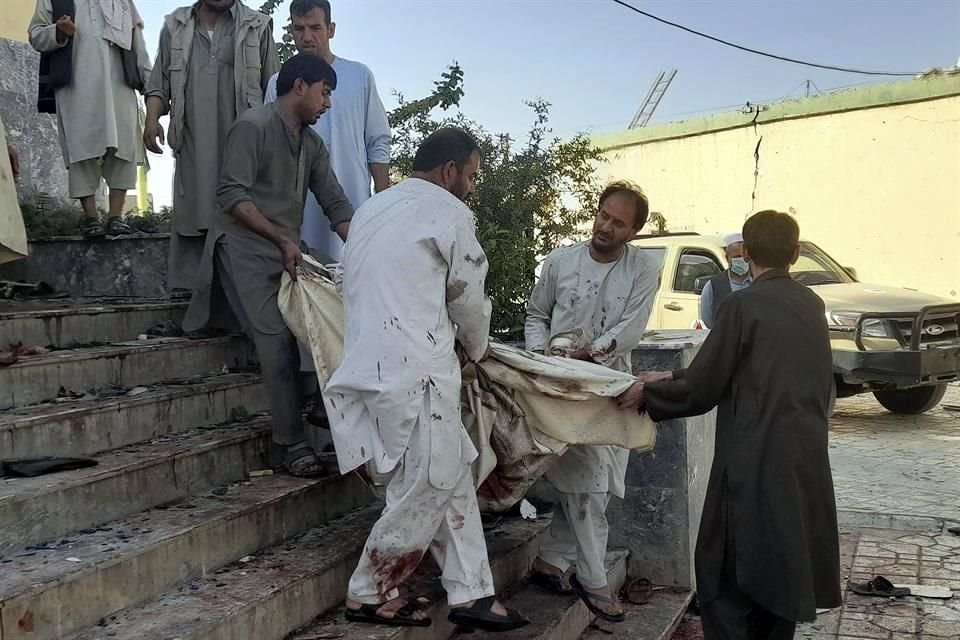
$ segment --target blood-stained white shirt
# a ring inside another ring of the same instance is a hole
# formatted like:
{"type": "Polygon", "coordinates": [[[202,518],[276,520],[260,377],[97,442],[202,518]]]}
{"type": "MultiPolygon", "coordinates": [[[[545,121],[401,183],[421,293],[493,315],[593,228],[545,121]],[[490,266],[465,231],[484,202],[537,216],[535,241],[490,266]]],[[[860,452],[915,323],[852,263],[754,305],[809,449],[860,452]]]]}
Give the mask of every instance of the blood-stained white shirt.
{"type": "Polygon", "coordinates": [[[489,265],[477,240],[472,212],[463,202],[442,188],[423,179],[410,178],[368,200],[354,215],[343,254],[344,358],[323,392],[341,470],[345,473],[372,459],[381,473],[391,472],[403,455],[428,393],[431,412],[431,451],[430,482],[441,489],[456,482],[464,464],[475,459],[477,452],[462,426],[460,408],[461,370],[453,346],[459,340],[472,360],[479,360],[487,350],[491,308],[483,286],[489,265]]]}

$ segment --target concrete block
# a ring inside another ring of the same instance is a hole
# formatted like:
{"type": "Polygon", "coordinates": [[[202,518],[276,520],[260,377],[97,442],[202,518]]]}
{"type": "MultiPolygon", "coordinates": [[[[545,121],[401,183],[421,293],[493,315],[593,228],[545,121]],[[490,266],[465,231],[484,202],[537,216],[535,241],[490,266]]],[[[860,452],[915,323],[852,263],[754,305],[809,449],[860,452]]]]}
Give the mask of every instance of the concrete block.
{"type": "Polygon", "coordinates": [[[269,406],[267,394],[260,376],[253,374],[224,374],[192,384],[162,386],[135,396],[46,405],[11,410],[0,414],[0,459],[47,456],[85,456],[197,427],[230,422],[232,411],[242,408],[251,414],[267,410],[269,406]]]}
{"type": "Polygon", "coordinates": [[[244,478],[249,471],[264,468],[269,451],[269,433],[268,420],[261,418],[245,424],[215,429],[201,429],[164,437],[148,443],[109,452],[99,457],[96,467],[31,478],[10,478],[0,481],[0,554],[30,544],[54,540],[71,532],[91,527],[244,478]]]}
{"type": "Polygon", "coordinates": [[[25,358],[11,366],[0,368],[0,408],[19,407],[55,399],[60,388],[78,392],[113,384],[129,387],[154,383],[168,379],[210,374],[220,372],[223,367],[246,366],[250,349],[247,342],[238,338],[225,337],[199,340],[191,340],[180,338],[138,341],[88,349],[55,351],[43,356],[25,358]]]}
{"type": "Polygon", "coordinates": [[[366,486],[354,475],[307,481],[285,476],[267,477],[221,489],[223,496],[212,494],[191,498],[168,508],[151,510],[109,524],[98,531],[70,534],[68,544],[60,544],[25,558],[16,554],[0,575],[0,606],[5,614],[0,619],[0,635],[9,640],[54,640],[81,629],[123,609],[146,602],[178,584],[212,574],[220,567],[370,503],[372,498],[366,486]],[[29,618],[33,629],[27,633],[20,622],[29,618]]]}
{"type": "Polygon", "coordinates": [[[110,296],[136,298],[159,298],[168,294],[166,283],[167,273],[169,234],[136,234],[111,238],[96,238],[68,237],[37,240],[29,243],[29,257],[0,266],[0,279],[33,282],[44,281],[57,292],[76,297],[110,296]]]}

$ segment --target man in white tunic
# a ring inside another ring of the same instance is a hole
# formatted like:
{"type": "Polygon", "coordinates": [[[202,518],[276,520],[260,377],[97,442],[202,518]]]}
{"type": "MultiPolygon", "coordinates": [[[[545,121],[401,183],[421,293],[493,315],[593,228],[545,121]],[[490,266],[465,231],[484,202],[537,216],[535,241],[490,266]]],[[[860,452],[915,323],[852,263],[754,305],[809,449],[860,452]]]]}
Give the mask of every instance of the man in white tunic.
{"type": "Polygon", "coordinates": [[[346,618],[356,622],[426,627],[431,621],[399,595],[398,587],[414,572],[428,547],[439,565],[454,624],[496,631],[508,630],[527,624],[523,617],[497,603],[470,466],[478,454],[460,420],[461,360],[481,361],[487,354],[491,305],[484,292],[487,259],[476,238],[472,212],[462,202],[472,191],[480,160],[478,144],[460,129],[444,128],[429,136],[417,152],[411,178],[369,200],[354,216],[343,256],[343,275],[345,327],[343,360],[323,392],[342,473],[348,472],[372,460],[380,473],[393,473],[386,490],[386,507],[370,534],[348,589],[346,618]]]}
{"type": "Polygon", "coordinates": [[[30,44],[50,61],[51,76],[58,80],[50,85],[54,91],[61,149],[68,171],[69,194],[80,201],[86,218],[82,230],[85,236],[129,234],[131,230],[121,219],[127,190],[136,187],[137,165],[144,162],[136,90],[141,90],[152,69],[143,39],[143,23],[132,0],[37,0],[36,10],[28,29],[30,44]],[[105,226],[100,222],[95,197],[103,178],[110,188],[108,221],[105,226]],[[54,16],[54,4],[64,12],[54,16]],[[125,73],[124,55],[131,61],[125,73]]]}
{"type": "MultiPolygon", "coordinates": [[[[568,356],[572,358],[595,362],[622,372],[631,372],[631,352],[642,338],[659,282],[659,269],[628,243],[647,221],[649,210],[647,199],[639,188],[623,181],[609,185],[600,197],[591,240],[556,249],[546,258],[529,302],[525,331],[526,349],[542,353],[558,333],[573,332],[583,339],[568,356]]],[[[608,585],[604,561],[607,547],[608,527],[605,513],[611,494],[623,498],[629,451],[616,446],[573,446],[544,474],[559,492],[559,508],[541,545],[531,580],[561,594],[575,590],[596,615],[611,622],[623,621],[623,611],[608,585]]]]}
{"type": "MultiPolygon", "coordinates": [[[[352,205],[357,209],[371,196],[371,179],[376,193],[389,187],[390,129],[386,112],[380,99],[372,72],[364,64],[336,56],[331,52],[330,41],[334,36],[337,24],[331,20],[331,6],[329,0],[293,0],[290,6],[292,33],[298,52],[321,56],[337,72],[338,86],[332,97],[333,109],[313,126],[329,150],[333,170],[352,205]]],[[[308,197],[300,239],[313,251],[339,261],[344,242],[330,228],[316,198],[308,197]]],[[[265,100],[272,103],[276,98],[276,74],[269,81],[265,100]]]]}

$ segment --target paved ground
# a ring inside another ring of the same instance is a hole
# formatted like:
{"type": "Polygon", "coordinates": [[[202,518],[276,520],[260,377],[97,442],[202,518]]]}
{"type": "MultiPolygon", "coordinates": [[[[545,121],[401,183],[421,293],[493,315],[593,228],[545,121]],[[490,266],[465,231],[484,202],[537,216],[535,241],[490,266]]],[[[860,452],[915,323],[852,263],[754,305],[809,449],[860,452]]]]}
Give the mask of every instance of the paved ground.
{"type": "MultiPolygon", "coordinates": [[[[865,529],[841,530],[842,575],[844,586],[848,580],[863,582],[879,574],[898,584],[942,585],[953,589],[953,598],[948,600],[909,597],[893,600],[865,597],[844,591],[844,603],[841,608],[820,614],[816,622],[800,625],[796,635],[797,640],[957,640],[960,636],[960,537],[949,534],[926,534],[908,531],[865,529]]],[[[702,628],[698,617],[688,613],[672,640],[703,640],[702,628]]]]}
{"type": "Polygon", "coordinates": [[[838,507],[841,511],[841,524],[850,525],[929,529],[931,523],[923,521],[938,518],[960,523],[960,411],[950,411],[943,405],[960,405],[960,385],[953,385],[939,408],[919,416],[898,416],[888,413],[871,395],[839,400],[831,426],[830,450],[838,507]],[[884,522],[877,514],[893,515],[893,520],[884,522]]]}

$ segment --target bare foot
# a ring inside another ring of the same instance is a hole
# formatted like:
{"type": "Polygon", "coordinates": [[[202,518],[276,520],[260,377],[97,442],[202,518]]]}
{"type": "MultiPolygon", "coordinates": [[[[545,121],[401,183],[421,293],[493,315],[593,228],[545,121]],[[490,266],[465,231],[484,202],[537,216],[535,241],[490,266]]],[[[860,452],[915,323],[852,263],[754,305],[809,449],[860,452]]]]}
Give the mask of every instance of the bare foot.
{"type": "Polygon", "coordinates": [[[532,571],[536,573],[555,576],[559,578],[564,589],[569,590],[571,589],[569,577],[573,574],[573,567],[564,572],[557,567],[537,557],[532,566],[532,571]]]}
{"type": "MultiPolygon", "coordinates": [[[[409,604],[408,600],[402,597],[398,597],[385,603],[378,608],[376,614],[385,619],[393,619],[401,609],[409,604]]],[[[423,620],[428,617],[426,612],[419,608],[416,608],[409,617],[414,620],[423,620]]],[[[347,598],[346,603],[346,608],[352,611],[358,611],[362,605],[347,598]]]]}

